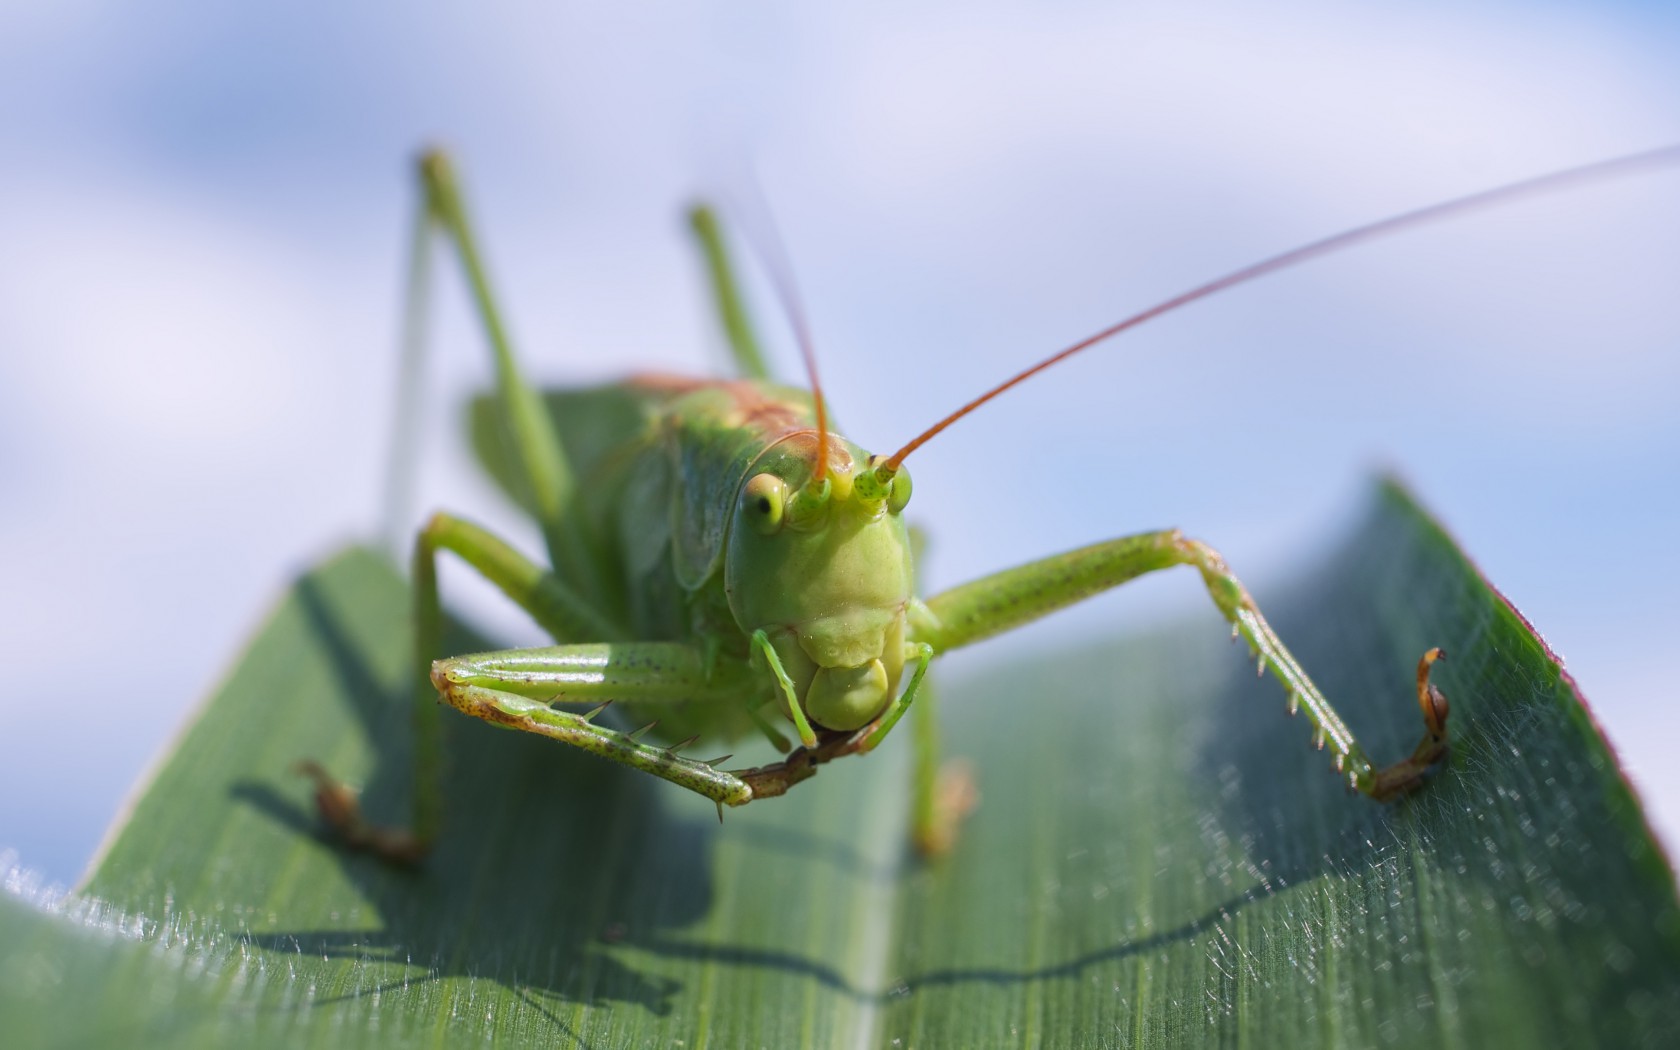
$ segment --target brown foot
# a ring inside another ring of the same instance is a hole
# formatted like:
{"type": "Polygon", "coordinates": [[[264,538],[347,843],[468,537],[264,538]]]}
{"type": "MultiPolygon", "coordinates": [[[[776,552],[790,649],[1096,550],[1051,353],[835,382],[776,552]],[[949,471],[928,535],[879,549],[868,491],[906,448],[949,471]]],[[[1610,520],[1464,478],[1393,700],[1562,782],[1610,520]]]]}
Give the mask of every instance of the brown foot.
{"type": "Polygon", "coordinates": [[[331,776],[314,760],[303,760],[296,765],[295,771],[311,778],[315,785],[315,801],[321,817],[341,844],[351,849],[367,851],[385,860],[405,866],[418,865],[429,853],[430,843],[420,839],[406,829],[381,827],[370,824],[362,815],[357,792],[331,776]]]}
{"type": "Polygon", "coordinates": [[[964,759],[954,759],[941,764],[934,790],[932,812],[925,826],[919,822],[912,835],[914,845],[922,856],[931,858],[945,855],[953,848],[961,823],[978,805],[980,798],[977,780],[972,764],[964,759]]]}
{"type": "Polygon", "coordinates": [[[1444,759],[1448,751],[1447,722],[1449,711],[1448,699],[1429,680],[1431,668],[1435,662],[1446,658],[1446,653],[1438,647],[1425,652],[1417,667],[1417,697],[1426,725],[1426,733],[1411,756],[1373,773],[1366,793],[1380,801],[1386,801],[1417,788],[1430,769],[1444,759]]]}

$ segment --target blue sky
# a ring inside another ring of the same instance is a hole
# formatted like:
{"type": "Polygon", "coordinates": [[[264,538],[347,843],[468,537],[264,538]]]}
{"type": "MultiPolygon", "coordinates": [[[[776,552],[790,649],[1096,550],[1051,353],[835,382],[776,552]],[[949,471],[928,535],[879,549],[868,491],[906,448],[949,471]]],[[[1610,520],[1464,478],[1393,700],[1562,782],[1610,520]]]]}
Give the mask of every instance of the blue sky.
{"type": "MultiPolygon", "coordinates": [[[[743,197],[756,170],[796,263],[833,401],[855,440],[890,447],[1008,371],[1185,286],[1345,226],[1517,178],[1680,139],[1680,21],[1649,5],[1440,4],[1366,13],[1331,4],[1222,5],[853,4],[811,9],[677,3],[531,14],[518,4],[416,14],[411,5],[125,5],[72,0],[0,10],[0,390],[1,655],[31,684],[0,698],[0,846],[54,879],[73,880],[129,787],[214,683],[290,577],[336,544],[375,530],[394,385],[398,273],[411,194],[405,164],[421,142],[445,141],[459,156],[524,357],[553,382],[604,378],[642,367],[705,372],[720,358],[678,215],[695,193],[743,197]]],[[[1672,843],[1680,824],[1673,679],[1680,530],[1680,173],[1669,173],[1479,216],[1277,277],[1152,326],[1018,392],[917,455],[917,509],[934,534],[934,586],[1110,535],[1176,523],[1220,547],[1261,595],[1347,523],[1375,466],[1396,467],[1569,662],[1672,843]]],[[[421,506],[458,508],[529,536],[472,474],[455,436],[460,392],[482,382],[485,356],[447,285],[428,405],[421,506]]],[[[1193,579],[1165,577],[1024,632],[1007,645],[1048,645],[1201,609],[1193,579]]],[[[450,578],[450,591],[514,634],[535,636],[469,581],[450,578]]]]}

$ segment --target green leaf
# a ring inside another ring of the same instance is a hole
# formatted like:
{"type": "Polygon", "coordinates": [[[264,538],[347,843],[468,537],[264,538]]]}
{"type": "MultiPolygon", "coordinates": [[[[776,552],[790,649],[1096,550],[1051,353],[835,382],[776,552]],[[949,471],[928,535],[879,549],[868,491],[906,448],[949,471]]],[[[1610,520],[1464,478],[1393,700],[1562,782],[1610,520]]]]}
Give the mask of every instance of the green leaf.
{"type": "Polygon", "coordinates": [[[1452,761],[1421,793],[1386,808],[1346,794],[1271,680],[1260,680],[1211,613],[1168,633],[1052,654],[1002,653],[940,687],[947,749],[975,761],[984,798],[949,859],[925,866],[905,856],[907,739],[832,766],[788,796],[717,817],[708,803],[610,764],[451,717],[450,825],[432,864],[403,874],[320,842],[294,762],[307,755],[365,783],[374,813],[402,813],[407,783],[407,593],[378,557],[351,550],[301,580],[143,794],[79,897],[43,910],[0,897],[0,1015],[23,1044],[320,1045],[856,1046],[1553,1045],[1663,1046],[1680,1027],[1680,917],[1673,877],[1571,682],[1524,623],[1402,493],[1385,487],[1351,540],[1268,605],[1280,631],[1379,759],[1408,751],[1417,733],[1410,667],[1432,643],[1452,652],[1437,679],[1453,701],[1452,761]]]}

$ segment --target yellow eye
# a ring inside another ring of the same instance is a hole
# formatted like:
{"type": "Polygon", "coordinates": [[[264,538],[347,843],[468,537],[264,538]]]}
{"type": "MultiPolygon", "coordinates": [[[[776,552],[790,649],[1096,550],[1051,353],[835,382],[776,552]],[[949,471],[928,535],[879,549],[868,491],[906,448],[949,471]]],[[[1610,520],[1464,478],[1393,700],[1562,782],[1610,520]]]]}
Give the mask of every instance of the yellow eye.
{"type": "Polygon", "coordinates": [[[907,470],[901,467],[893,478],[888,496],[888,508],[891,513],[896,514],[901,512],[910,500],[912,489],[911,479],[907,470]]]}
{"type": "Polygon", "coordinates": [[[762,473],[751,478],[743,488],[740,507],[741,512],[761,534],[769,535],[778,531],[783,523],[786,498],[786,486],[782,479],[772,474],[762,473]]]}

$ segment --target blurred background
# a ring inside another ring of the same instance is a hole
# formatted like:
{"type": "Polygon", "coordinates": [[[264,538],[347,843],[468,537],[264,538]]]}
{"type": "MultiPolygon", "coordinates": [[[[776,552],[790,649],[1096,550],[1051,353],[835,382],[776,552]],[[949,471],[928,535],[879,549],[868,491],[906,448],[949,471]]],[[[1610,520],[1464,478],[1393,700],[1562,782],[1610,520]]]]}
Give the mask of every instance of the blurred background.
{"type": "MultiPolygon", "coordinates": [[[[1657,3],[1423,3],[1364,13],[1326,4],[887,3],[552,5],[487,4],[429,13],[401,3],[279,5],[57,0],[0,7],[0,650],[10,686],[0,697],[0,847],[52,880],[74,881],[131,787],[226,670],[292,576],[348,540],[377,538],[395,395],[399,281],[413,194],[407,163],[421,143],[444,142],[458,155],[512,329],[531,371],[551,382],[597,380],[648,367],[705,373],[723,359],[680,213],[695,194],[771,201],[806,300],[832,402],[854,440],[886,451],[1009,371],[1188,286],[1308,239],[1487,186],[1680,140],[1680,9],[1657,3]]],[[[1500,209],[1310,265],[1158,321],[1019,390],[916,455],[917,511],[935,538],[928,574],[935,589],[1014,562],[1125,532],[1177,524],[1221,548],[1264,601],[1353,520],[1374,469],[1397,469],[1568,662],[1670,845],[1680,831],[1675,674],[1680,576],[1680,170],[1500,209]]],[[[488,372],[452,269],[443,269],[416,506],[462,510],[539,547],[473,471],[459,439],[460,401],[488,372]]],[[[1194,577],[1169,573],[985,647],[980,663],[1204,609],[1194,577]]],[[[538,637],[482,588],[451,573],[445,591],[512,640],[538,637]]],[[[784,324],[756,272],[750,290],[784,373],[796,374],[784,324]]]]}

